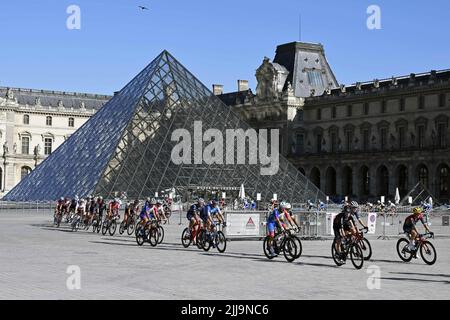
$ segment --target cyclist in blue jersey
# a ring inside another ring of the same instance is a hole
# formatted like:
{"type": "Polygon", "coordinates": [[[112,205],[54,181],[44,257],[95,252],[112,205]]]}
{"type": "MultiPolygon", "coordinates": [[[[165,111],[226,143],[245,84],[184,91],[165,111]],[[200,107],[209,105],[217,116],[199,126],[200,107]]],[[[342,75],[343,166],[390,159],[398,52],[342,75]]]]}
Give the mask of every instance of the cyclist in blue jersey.
{"type": "Polygon", "coordinates": [[[267,227],[269,239],[268,240],[269,252],[272,256],[276,255],[273,248],[273,240],[275,236],[275,232],[277,225],[282,229],[285,230],[284,224],[281,222],[280,218],[280,214],[278,210],[278,205],[276,201],[274,201],[273,204],[273,209],[269,215],[267,219],[267,227]]]}
{"type": "Polygon", "coordinates": [[[226,223],[223,215],[222,214],[220,209],[216,200],[211,200],[210,203],[211,208],[210,213],[212,218],[217,218],[218,222],[223,224],[224,228],[226,225],[226,223]]]}

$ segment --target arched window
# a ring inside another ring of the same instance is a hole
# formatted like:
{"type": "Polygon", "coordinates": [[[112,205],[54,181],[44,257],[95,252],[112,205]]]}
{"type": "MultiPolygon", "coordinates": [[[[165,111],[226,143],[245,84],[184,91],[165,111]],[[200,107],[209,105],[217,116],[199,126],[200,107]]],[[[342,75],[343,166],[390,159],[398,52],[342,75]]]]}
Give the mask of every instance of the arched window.
{"type": "Polygon", "coordinates": [[[46,119],[46,125],[48,126],[52,126],[52,117],[51,116],[47,116],[46,119]]]}
{"type": "Polygon", "coordinates": [[[449,196],[449,192],[450,176],[449,168],[447,165],[443,164],[438,169],[438,188],[439,196],[442,197],[447,197],[449,196]]]}
{"type": "Polygon", "coordinates": [[[0,170],[0,190],[3,190],[3,171],[1,167],[0,170]]]}
{"type": "Polygon", "coordinates": [[[428,187],[428,170],[426,166],[425,165],[421,165],[418,169],[418,179],[421,184],[426,187],[428,187]]]}
{"type": "Polygon", "coordinates": [[[74,118],[72,117],[71,116],[68,120],[68,126],[70,127],[74,127],[74,118]]]}
{"type": "Polygon", "coordinates": [[[28,166],[23,166],[21,169],[21,180],[23,179],[32,171],[31,168],[27,167],[28,166]]]}
{"type": "Polygon", "coordinates": [[[29,115],[25,114],[23,117],[23,124],[24,124],[28,125],[29,123],[29,115]]]}

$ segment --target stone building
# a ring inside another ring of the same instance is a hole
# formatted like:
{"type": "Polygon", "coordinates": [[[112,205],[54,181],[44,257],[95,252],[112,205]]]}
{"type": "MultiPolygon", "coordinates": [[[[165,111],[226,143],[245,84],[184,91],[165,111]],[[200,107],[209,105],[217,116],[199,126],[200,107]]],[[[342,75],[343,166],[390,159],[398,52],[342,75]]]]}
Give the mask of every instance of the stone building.
{"type": "Polygon", "coordinates": [[[278,46],[273,63],[267,57],[256,71],[257,86],[255,95],[246,85],[246,81],[238,80],[238,91],[224,94],[222,86],[213,85],[214,93],[237,112],[255,128],[280,128],[280,151],[323,191],[333,199],[338,200],[345,196],[362,201],[369,200],[374,201],[383,195],[392,200],[398,187],[402,198],[419,182],[442,202],[450,202],[450,132],[449,128],[450,106],[450,70],[434,71],[346,85],[339,85],[326,59],[322,45],[294,42],[278,46]]]}
{"type": "Polygon", "coordinates": [[[1,157],[0,170],[0,197],[4,195],[50,154],[74,132],[79,128],[101,107],[109,100],[110,96],[88,94],[14,88],[8,88],[0,87],[0,140],[1,146],[0,153],[1,157]]]}

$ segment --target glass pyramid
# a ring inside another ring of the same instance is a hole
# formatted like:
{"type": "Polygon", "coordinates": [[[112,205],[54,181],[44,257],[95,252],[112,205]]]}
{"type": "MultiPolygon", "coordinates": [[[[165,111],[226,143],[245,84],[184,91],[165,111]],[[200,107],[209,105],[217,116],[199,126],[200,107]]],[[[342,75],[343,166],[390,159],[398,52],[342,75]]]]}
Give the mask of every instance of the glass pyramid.
{"type": "Polygon", "coordinates": [[[256,199],[256,193],[261,193],[261,201],[269,201],[275,192],[279,199],[297,203],[312,200],[325,199],[324,194],[298,171],[289,161],[280,155],[278,173],[270,176],[260,175],[260,164],[249,164],[248,151],[245,155],[245,164],[175,164],[171,159],[172,148],[179,142],[171,140],[172,131],[183,128],[194,134],[194,121],[202,121],[203,132],[210,128],[218,129],[225,134],[225,129],[241,128],[245,130],[251,128],[244,122],[173,57],[166,50],[157,57],[67,140],[2,199],[10,201],[54,200],[62,196],[68,197],[94,195],[110,198],[126,193],[129,198],[143,198],[154,195],[158,191],[174,188],[178,193],[188,189],[209,187],[221,190],[240,187],[244,183],[246,193],[256,199]]]}

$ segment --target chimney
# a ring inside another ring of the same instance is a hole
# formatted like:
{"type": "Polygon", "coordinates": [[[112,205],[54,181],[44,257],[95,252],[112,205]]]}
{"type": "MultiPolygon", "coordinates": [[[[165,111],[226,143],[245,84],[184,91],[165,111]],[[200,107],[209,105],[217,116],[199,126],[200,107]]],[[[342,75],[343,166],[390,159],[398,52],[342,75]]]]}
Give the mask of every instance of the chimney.
{"type": "Polygon", "coordinates": [[[215,95],[219,95],[223,94],[223,85],[215,84],[213,84],[213,94],[215,95]]]}
{"type": "Polygon", "coordinates": [[[239,80],[237,81],[238,83],[238,91],[247,91],[249,89],[248,84],[248,80],[239,80]]]}

